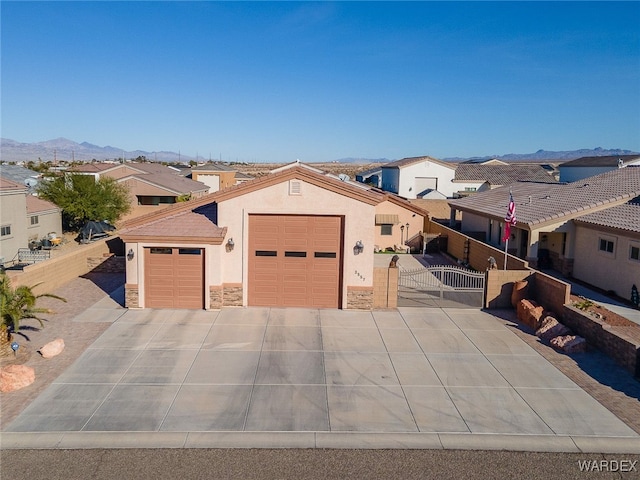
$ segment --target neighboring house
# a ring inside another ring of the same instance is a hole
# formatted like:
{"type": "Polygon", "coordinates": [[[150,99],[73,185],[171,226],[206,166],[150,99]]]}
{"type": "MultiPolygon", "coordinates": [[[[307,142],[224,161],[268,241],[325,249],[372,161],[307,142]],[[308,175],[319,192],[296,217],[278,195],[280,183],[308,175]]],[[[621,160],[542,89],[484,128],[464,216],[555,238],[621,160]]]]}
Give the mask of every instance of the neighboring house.
{"type": "Polygon", "coordinates": [[[146,212],[146,211],[178,202],[183,197],[198,198],[207,194],[208,188],[205,184],[183,177],[177,169],[154,163],[127,163],[121,164],[91,163],[74,167],[70,172],[88,175],[93,175],[96,179],[102,176],[114,178],[128,188],[132,207],[137,214],[146,212]]]}
{"type": "Polygon", "coordinates": [[[514,183],[520,181],[527,181],[549,183],[557,183],[557,180],[541,165],[534,165],[508,164],[496,160],[497,163],[463,163],[457,166],[453,181],[456,198],[514,183]]]}
{"type": "MultiPolygon", "coordinates": [[[[591,284],[595,276],[604,274],[601,269],[586,273],[587,266],[596,261],[593,247],[601,248],[599,241],[600,237],[605,241],[603,254],[625,255],[626,248],[634,245],[624,243],[635,238],[633,230],[638,228],[639,216],[632,216],[638,211],[631,200],[640,195],[640,167],[631,166],[566,184],[555,184],[528,182],[520,182],[489,191],[479,193],[471,197],[449,201],[453,213],[462,211],[462,232],[472,235],[500,248],[504,248],[505,244],[502,239],[510,189],[514,198],[517,223],[511,231],[508,247],[509,253],[525,259],[534,267],[550,267],[591,284]],[[617,248],[613,238],[613,252],[606,236],[599,236],[593,245],[588,246],[597,222],[608,216],[610,220],[606,227],[618,232],[625,231],[627,239],[617,248]],[[615,250],[620,247],[625,251],[615,250]]],[[[621,278],[607,288],[618,291],[617,282],[629,282],[621,278]]],[[[615,268],[615,263],[611,263],[609,268],[615,268]]],[[[629,254],[634,255],[635,250],[630,250],[629,254]]],[[[607,278],[607,283],[615,277],[607,278]]]]}
{"type": "Polygon", "coordinates": [[[208,193],[213,193],[236,184],[236,175],[237,171],[232,167],[222,164],[215,164],[206,164],[202,166],[194,167],[191,170],[191,177],[194,181],[198,181],[203,183],[209,187],[208,193]]]}
{"type": "Polygon", "coordinates": [[[454,193],[454,186],[452,182],[455,177],[456,164],[438,160],[428,156],[407,158],[385,164],[381,167],[382,173],[381,186],[383,190],[397,194],[404,198],[411,199],[419,198],[435,190],[447,197],[452,197],[454,193]]]}
{"type": "Polygon", "coordinates": [[[362,172],[356,174],[356,181],[364,184],[368,184],[374,187],[378,188],[382,187],[382,167],[377,167],[375,168],[369,169],[362,172]]]}
{"type": "Polygon", "coordinates": [[[629,299],[633,285],[640,289],[640,196],[621,205],[578,217],[573,220],[576,226],[576,251],[581,253],[575,256],[573,268],[573,276],[604,290],[613,290],[618,296],[629,299]]]}
{"type": "Polygon", "coordinates": [[[15,259],[20,248],[28,248],[30,240],[40,240],[52,232],[60,235],[62,231],[62,220],[61,209],[52,203],[29,194],[26,186],[10,180],[0,177],[0,256],[2,265],[15,259]]]}
{"type": "Polygon", "coordinates": [[[400,243],[400,225],[408,226],[410,238],[421,231],[427,212],[398,197],[369,189],[352,182],[342,181],[313,168],[294,163],[259,178],[131,220],[119,230],[128,252],[125,295],[127,307],[217,309],[224,305],[289,306],[343,308],[371,308],[373,296],[374,245],[386,236],[390,245],[400,243]],[[376,226],[376,220],[386,220],[376,226]]]}
{"type": "Polygon", "coordinates": [[[253,179],[254,177],[251,176],[242,172],[236,172],[235,175],[235,185],[240,184],[253,179]]]}
{"type": "Polygon", "coordinates": [[[13,181],[19,184],[27,186],[29,193],[34,194],[39,181],[42,176],[39,172],[34,171],[19,165],[14,165],[4,164],[0,166],[0,175],[6,179],[13,181]]]}
{"type": "Polygon", "coordinates": [[[623,167],[640,165],[640,155],[635,155],[583,157],[560,164],[558,167],[560,173],[559,178],[561,182],[572,182],[589,177],[593,176],[623,167]]]}

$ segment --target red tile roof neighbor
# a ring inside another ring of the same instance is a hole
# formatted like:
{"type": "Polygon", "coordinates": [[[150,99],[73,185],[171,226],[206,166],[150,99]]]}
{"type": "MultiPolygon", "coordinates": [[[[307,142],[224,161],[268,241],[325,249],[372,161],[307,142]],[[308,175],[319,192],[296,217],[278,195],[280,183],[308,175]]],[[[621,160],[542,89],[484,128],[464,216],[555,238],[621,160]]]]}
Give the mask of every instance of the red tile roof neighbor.
{"type": "Polygon", "coordinates": [[[216,225],[216,206],[212,204],[186,211],[182,211],[170,216],[163,217],[142,225],[129,228],[124,228],[119,232],[124,241],[130,242],[139,239],[152,237],[157,240],[186,241],[202,241],[213,244],[220,244],[226,235],[226,228],[221,228],[216,225]]]}
{"type": "Polygon", "coordinates": [[[26,203],[27,213],[30,214],[55,210],[61,210],[58,206],[53,203],[35,196],[33,195],[27,195],[26,199],[26,203]]]}
{"type": "Polygon", "coordinates": [[[509,189],[512,190],[516,206],[516,216],[519,224],[535,225],[560,219],[564,217],[568,219],[623,203],[640,195],[640,167],[629,166],[570,183],[551,184],[532,182],[518,182],[488,191],[478,193],[463,199],[449,200],[449,204],[457,209],[498,219],[503,219],[509,200],[509,189]]]}
{"type": "Polygon", "coordinates": [[[27,187],[25,186],[3,177],[0,177],[0,190],[5,191],[18,191],[22,190],[26,191],[27,187]]]}

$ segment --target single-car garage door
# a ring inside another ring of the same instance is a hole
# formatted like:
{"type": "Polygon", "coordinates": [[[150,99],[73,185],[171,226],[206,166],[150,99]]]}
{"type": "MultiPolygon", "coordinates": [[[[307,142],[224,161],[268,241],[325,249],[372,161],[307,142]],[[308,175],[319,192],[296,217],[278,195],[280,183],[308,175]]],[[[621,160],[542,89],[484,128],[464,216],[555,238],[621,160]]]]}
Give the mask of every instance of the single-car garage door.
{"type": "Polygon", "coordinates": [[[342,217],[335,216],[269,215],[249,215],[248,304],[255,306],[295,306],[329,308],[336,308],[340,307],[342,239],[342,217]]]}
{"type": "Polygon", "coordinates": [[[200,309],[204,308],[204,298],[203,259],[204,255],[202,249],[194,248],[150,247],[145,249],[145,307],[150,308],[171,308],[200,309]]]}

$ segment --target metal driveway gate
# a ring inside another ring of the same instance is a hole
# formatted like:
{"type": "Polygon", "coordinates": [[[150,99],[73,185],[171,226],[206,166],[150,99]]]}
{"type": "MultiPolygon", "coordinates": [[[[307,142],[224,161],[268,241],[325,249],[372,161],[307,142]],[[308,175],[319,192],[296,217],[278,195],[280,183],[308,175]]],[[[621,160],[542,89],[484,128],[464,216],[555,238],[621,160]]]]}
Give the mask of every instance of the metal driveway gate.
{"type": "Polygon", "coordinates": [[[485,273],[457,266],[441,265],[408,270],[401,270],[399,277],[398,306],[420,306],[474,308],[482,308],[484,304],[485,273]]]}

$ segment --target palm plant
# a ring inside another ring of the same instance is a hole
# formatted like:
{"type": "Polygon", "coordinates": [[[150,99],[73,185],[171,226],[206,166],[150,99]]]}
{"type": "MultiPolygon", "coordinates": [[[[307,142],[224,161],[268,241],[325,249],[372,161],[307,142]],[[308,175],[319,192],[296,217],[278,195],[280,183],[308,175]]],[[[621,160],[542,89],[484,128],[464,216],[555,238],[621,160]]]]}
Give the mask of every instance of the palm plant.
{"type": "Polygon", "coordinates": [[[41,314],[53,313],[50,309],[37,307],[36,304],[39,298],[47,297],[66,302],[66,299],[53,294],[46,293],[40,294],[35,294],[33,289],[39,285],[13,287],[9,278],[5,273],[0,273],[0,356],[5,356],[12,353],[10,345],[13,337],[13,333],[18,332],[20,325],[23,320],[33,319],[38,321],[41,327],[44,327],[43,318],[40,317],[41,314]]]}

